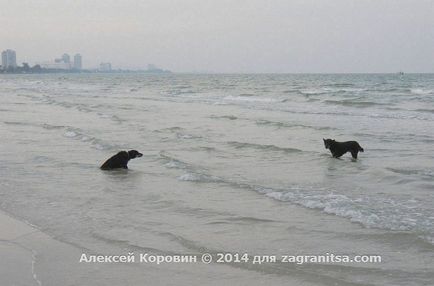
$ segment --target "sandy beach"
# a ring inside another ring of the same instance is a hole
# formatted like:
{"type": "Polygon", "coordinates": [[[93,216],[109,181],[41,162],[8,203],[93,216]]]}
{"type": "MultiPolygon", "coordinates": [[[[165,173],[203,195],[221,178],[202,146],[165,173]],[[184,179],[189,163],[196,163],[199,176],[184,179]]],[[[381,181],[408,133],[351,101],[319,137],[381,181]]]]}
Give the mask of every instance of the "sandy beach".
{"type": "MultiPolygon", "coordinates": [[[[140,263],[127,264],[119,263],[80,263],[80,257],[88,250],[59,241],[42,232],[35,227],[13,218],[4,212],[0,212],[0,227],[2,231],[0,235],[0,268],[1,286],[43,286],[69,286],[78,285],[82,286],[115,285],[187,285],[191,282],[195,285],[221,285],[222,280],[232,285],[266,285],[268,278],[247,269],[239,269],[226,266],[215,267],[207,264],[161,265],[144,265],[140,263]],[[251,272],[251,277],[240,282],[241,272],[251,272]]],[[[307,283],[295,278],[290,280],[286,277],[279,277],[277,274],[274,278],[278,285],[316,285],[316,283],[307,283]]]]}
{"type": "Polygon", "coordinates": [[[0,211],[0,226],[2,230],[0,234],[0,268],[1,286],[24,285],[29,286],[34,285],[38,286],[47,285],[111,285],[131,285],[127,283],[138,283],[144,279],[138,280],[138,270],[121,265],[79,263],[80,257],[86,250],[57,240],[51,237],[32,226],[16,219],[0,211]],[[136,275],[132,276],[131,270],[135,271],[136,275]]]}
{"type": "Polygon", "coordinates": [[[17,285],[92,285],[85,283],[78,283],[81,279],[85,278],[88,274],[98,270],[90,265],[80,265],[77,261],[82,251],[78,248],[56,240],[47,235],[36,228],[18,220],[0,211],[0,226],[2,230],[0,234],[0,255],[2,258],[0,261],[1,286],[17,285]]]}

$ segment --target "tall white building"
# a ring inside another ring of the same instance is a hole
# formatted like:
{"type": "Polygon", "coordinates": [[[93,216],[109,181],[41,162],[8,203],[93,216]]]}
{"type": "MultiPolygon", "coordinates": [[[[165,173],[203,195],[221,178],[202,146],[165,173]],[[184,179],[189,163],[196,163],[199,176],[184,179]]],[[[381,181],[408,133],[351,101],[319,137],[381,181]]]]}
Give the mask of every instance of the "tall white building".
{"type": "Polygon", "coordinates": [[[62,59],[64,63],[70,63],[70,58],[69,54],[66,54],[66,53],[62,55],[62,59]]]}
{"type": "Polygon", "coordinates": [[[73,68],[77,70],[81,70],[82,68],[82,56],[80,54],[76,54],[75,53],[74,58],[73,68]]]}
{"type": "Polygon", "coordinates": [[[17,67],[16,60],[16,52],[12,50],[9,49],[2,52],[2,66],[5,70],[6,69],[10,67],[16,68],[17,67]]]}

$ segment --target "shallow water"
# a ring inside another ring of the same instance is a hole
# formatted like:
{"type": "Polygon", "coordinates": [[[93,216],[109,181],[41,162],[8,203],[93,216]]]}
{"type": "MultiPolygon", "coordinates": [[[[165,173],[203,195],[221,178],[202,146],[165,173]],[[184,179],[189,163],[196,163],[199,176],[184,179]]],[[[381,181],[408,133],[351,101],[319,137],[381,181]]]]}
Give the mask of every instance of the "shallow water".
{"type": "Polygon", "coordinates": [[[58,74],[54,75],[0,75],[0,128],[2,136],[0,153],[0,208],[20,218],[29,221],[60,240],[97,252],[141,249],[158,253],[245,252],[252,254],[376,254],[384,256],[381,265],[304,265],[295,267],[280,264],[262,265],[251,268],[240,266],[214,266],[232,268],[234,277],[242,279],[260,273],[269,274],[276,284],[290,277],[315,285],[430,285],[433,280],[434,220],[434,75],[217,75],[58,74]],[[333,138],[339,141],[357,140],[365,150],[356,162],[347,154],[340,159],[333,159],[323,145],[322,138],[333,138]],[[130,162],[128,171],[101,172],[97,167],[115,152],[127,149],[137,149],[145,155],[130,162]]]}

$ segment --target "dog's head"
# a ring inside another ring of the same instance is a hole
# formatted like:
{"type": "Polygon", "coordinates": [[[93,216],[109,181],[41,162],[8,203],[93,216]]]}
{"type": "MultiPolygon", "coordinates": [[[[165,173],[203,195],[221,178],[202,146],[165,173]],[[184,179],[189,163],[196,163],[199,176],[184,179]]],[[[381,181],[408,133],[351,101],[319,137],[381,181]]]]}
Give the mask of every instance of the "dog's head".
{"type": "Polygon", "coordinates": [[[332,143],[336,141],[332,139],[325,139],[323,138],[325,148],[328,149],[329,149],[332,143]]]}
{"type": "Polygon", "coordinates": [[[136,150],[130,150],[129,152],[128,150],[129,159],[133,159],[138,157],[142,157],[144,155],[142,154],[136,150]]]}

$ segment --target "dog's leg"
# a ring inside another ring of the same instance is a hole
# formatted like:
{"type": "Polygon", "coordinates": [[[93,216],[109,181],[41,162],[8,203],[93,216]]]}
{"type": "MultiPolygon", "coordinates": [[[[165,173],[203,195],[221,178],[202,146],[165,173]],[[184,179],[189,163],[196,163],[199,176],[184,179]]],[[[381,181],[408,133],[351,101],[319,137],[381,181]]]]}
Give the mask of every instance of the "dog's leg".
{"type": "Polygon", "coordinates": [[[335,150],[332,152],[332,156],[335,158],[338,158],[345,154],[347,152],[345,151],[339,150],[335,150]]]}
{"type": "Polygon", "coordinates": [[[354,159],[357,159],[358,151],[356,150],[352,151],[351,150],[351,154],[354,159]]]}

